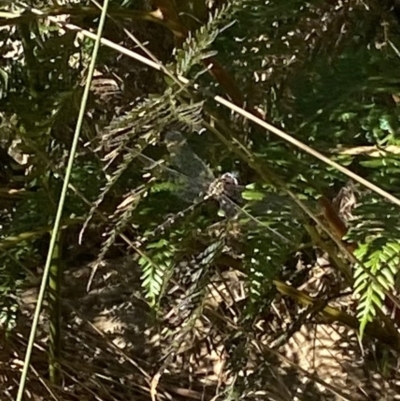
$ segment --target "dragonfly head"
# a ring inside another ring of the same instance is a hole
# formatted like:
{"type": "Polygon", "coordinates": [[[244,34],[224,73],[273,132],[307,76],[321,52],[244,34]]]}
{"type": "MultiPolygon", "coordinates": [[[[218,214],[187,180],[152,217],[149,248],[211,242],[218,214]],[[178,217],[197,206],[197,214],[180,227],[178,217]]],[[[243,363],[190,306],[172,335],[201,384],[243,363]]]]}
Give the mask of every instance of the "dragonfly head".
{"type": "Polygon", "coordinates": [[[225,185],[229,187],[230,186],[235,186],[235,187],[239,185],[238,176],[238,174],[236,173],[228,172],[221,175],[221,180],[224,184],[225,185]]]}
{"type": "MultiPolygon", "coordinates": [[[[243,200],[241,194],[243,190],[243,187],[239,185],[238,174],[236,173],[229,172],[222,175],[221,179],[224,184],[224,195],[232,201],[237,204],[241,204],[243,200]]],[[[222,202],[221,206],[227,213],[227,214],[232,216],[235,212],[232,204],[228,205],[229,202],[224,201],[226,202],[222,202]]]]}

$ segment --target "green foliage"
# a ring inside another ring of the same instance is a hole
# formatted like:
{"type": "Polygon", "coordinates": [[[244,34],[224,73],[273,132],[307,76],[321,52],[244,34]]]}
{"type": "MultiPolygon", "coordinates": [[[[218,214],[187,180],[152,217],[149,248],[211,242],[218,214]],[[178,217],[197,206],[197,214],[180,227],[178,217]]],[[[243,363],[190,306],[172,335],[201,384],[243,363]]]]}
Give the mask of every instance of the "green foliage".
{"type": "MultiPolygon", "coordinates": [[[[232,53],[237,56],[235,63],[225,62],[235,73],[250,101],[265,111],[268,120],[294,133],[296,137],[343,164],[392,193],[398,194],[398,155],[387,153],[379,157],[341,155],[340,149],[372,145],[383,146],[398,145],[399,118],[397,105],[391,98],[391,94],[398,93],[399,83],[397,73],[399,62],[398,53],[389,48],[398,48],[399,40],[395,24],[384,33],[377,23],[382,15],[375,5],[369,5],[374,12],[367,12],[363,6],[344,4],[340,12],[330,9],[323,22],[315,17],[321,13],[320,3],[306,4],[294,1],[281,7],[273,2],[266,7],[260,7],[257,1],[234,2],[234,14],[238,21],[228,32],[217,38],[216,43],[219,56],[229,60],[232,53]],[[348,32],[339,36],[331,34],[339,25],[348,32]],[[258,83],[251,87],[252,74],[256,74],[258,83]],[[262,36],[258,28],[261,24],[264,28],[262,36]],[[375,46],[378,41],[385,44],[381,47],[375,46]]],[[[350,222],[349,238],[362,244],[375,232],[380,232],[359,249],[362,264],[376,279],[365,280],[366,274],[361,266],[355,267],[356,291],[361,295],[358,313],[362,332],[376,311],[382,307],[384,293],[394,290],[391,275],[396,273],[395,263],[384,267],[392,246],[399,240],[395,220],[397,207],[377,199],[372,203],[364,196],[357,200],[357,207],[353,212],[356,218],[350,222]]],[[[298,194],[332,193],[344,183],[344,177],[300,151],[288,147],[269,135],[267,144],[261,140],[262,133],[250,129],[253,141],[252,152],[262,155],[264,162],[298,194]]],[[[258,193],[247,193],[247,199],[259,199],[258,193]]],[[[283,254],[277,250],[272,255],[283,254]]]]}
{"type": "Polygon", "coordinates": [[[245,241],[244,252],[247,256],[244,260],[244,265],[249,275],[249,283],[250,299],[254,302],[258,302],[271,294],[271,282],[281,275],[283,266],[287,263],[294,251],[298,249],[306,234],[302,225],[305,221],[302,211],[295,206],[290,200],[282,194],[270,193],[257,189],[252,185],[242,194],[243,198],[249,200],[239,220],[239,224],[243,225],[245,241]]]}
{"type": "Polygon", "coordinates": [[[177,50],[175,59],[176,71],[177,74],[183,76],[188,76],[193,67],[199,70],[202,61],[216,55],[216,51],[210,49],[212,45],[222,30],[219,26],[226,24],[222,28],[226,29],[227,18],[230,14],[230,5],[228,4],[216,11],[214,15],[210,16],[208,23],[200,27],[193,35],[189,33],[189,36],[183,44],[181,49],[177,50]]]}
{"type": "Polygon", "coordinates": [[[365,244],[360,244],[355,254],[360,262],[354,268],[354,295],[360,295],[357,315],[360,321],[360,336],[363,336],[366,325],[374,319],[378,310],[382,309],[387,292],[391,292],[394,290],[395,278],[399,270],[400,256],[400,246],[399,242],[388,242],[383,238],[378,237],[365,244]]]}
{"type": "Polygon", "coordinates": [[[148,244],[146,248],[146,254],[139,259],[139,265],[141,266],[143,274],[141,278],[143,287],[146,291],[146,296],[152,306],[156,306],[158,303],[165,287],[173,271],[173,263],[174,249],[168,241],[164,240],[159,240],[159,241],[148,244]]]}
{"type": "MultiPolygon", "coordinates": [[[[154,161],[142,155],[147,146],[160,143],[160,133],[165,131],[166,127],[175,127],[189,131],[197,131],[201,128],[202,110],[203,102],[179,103],[180,90],[176,89],[173,83],[171,87],[167,87],[162,95],[150,97],[137,104],[135,108],[124,115],[114,119],[106,130],[108,134],[101,136],[102,147],[112,147],[106,158],[111,160],[118,155],[118,162],[123,156],[123,160],[112,171],[100,195],[92,207],[86,225],[112,188],[116,185],[123,175],[136,168],[151,167],[151,174],[157,175],[157,170],[154,161]],[[137,160],[144,165],[132,167],[137,160]]],[[[202,59],[211,55],[206,51],[213,42],[218,31],[217,17],[224,15],[225,9],[210,20],[209,29],[203,28],[192,38],[188,40],[183,49],[177,53],[177,67],[180,74],[186,74],[194,66],[200,64],[202,59]]],[[[142,261],[144,270],[144,286],[148,291],[147,295],[153,303],[160,294],[161,284],[159,277],[165,275],[166,266],[163,262],[164,253],[161,253],[161,259],[157,258],[153,264],[146,258],[142,261]],[[155,271],[159,265],[160,272],[155,271]]],[[[122,232],[135,217],[133,213],[138,204],[135,202],[134,208],[126,207],[123,213],[115,213],[115,219],[116,223],[108,232],[98,259],[103,258],[109,248],[113,245],[118,234],[122,232]]],[[[176,189],[173,183],[158,183],[154,181],[144,185],[154,194],[160,191],[176,189]]],[[[150,210],[147,206],[147,216],[151,213],[154,219],[154,207],[151,207],[151,196],[150,199],[150,210]]],[[[138,212],[142,213],[146,208],[139,207],[138,212]]]]}
{"type": "MultiPolygon", "coordinates": [[[[234,115],[210,99],[209,92],[226,95],[202,62],[214,56],[224,73],[239,86],[249,108],[256,107],[264,112],[268,121],[395,195],[400,195],[398,153],[382,152],[381,156],[345,151],[366,147],[399,147],[399,54],[400,43],[397,24],[387,7],[376,2],[341,2],[340,7],[326,2],[233,0],[211,13],[206,23],[190,33],[180,48],[174,50],[153,37],[152,24],[142,26],[124,18],[120,21],[150,46],[153,53],[165,60],[168,70],[193,80],[204,90],[196,92],[137,63],[118,56],[108,49],[102,53],[97,67],[100,80],[111,80],[117,91],[106,96],[93,89],[85,119],[85,128],[75,162],[72,183],[77,192],[69,191],[64,217],[82,217],[88,237],[84,239],[101,248],[94,258],[98,263],[115,249],[140,254],[141,281],[148,302],[160,311],[182,297],[182,325],[176,327],[176,334],[192,329],[198,316],[203,313],[206,290],[221,267],[232,269],[235,262],[246,276],[248,294],[243,309],[238,308],[235,323],[242,336],[241,318],[246,315],[252,323],[275,298],[273,280],[297,274],[293,265],[308,239],[306,227],[311,222],[285,193],[285,188],[296,194],[315,215],[321,216],[315,200],[321,193],[332,199],[348,178],[313,157],[234,115]],[[198,160],[193,158],[179,165],[168,150],[165,135],[170,129],[181,132],[188,144],[216,177],[235,169],[246,190],[237,198],[233,195],[229,204],[234,213],[223,210],[221,199],[215,197],[203,202],[200,190],[207,191],[208,183],[192,174],[198,160]],[[278,180],[267,183],[255,172],[254,166],[270,171],[278,180]],[[248,150],[253,165],[236,155],[228,145],[248,150]],[[204,130],[205,121],[225,136],[223,145],[211,132],[204,130]],[[118,241],[121,235],[133,244],[133,249],[118,241]],[[89,238],[93,226],[100,238],[89,238]],[[278,191],[271,182],[283,182],[278,191]],[[232,266],[221,263],[221,259],[231,261],[232,266]]],[[[52,223],[82,91],[82,83],[93,42],[27,14],[28,18],[0,35],[4,45],[0,53],[5,58],[0,71],[1,125],[0,144],[6,154],[15,139],[20,141],[20,153],[28,158],[28,163],[21,166],[21,180],[11,179],[9,162],[0,168],[1,189],[24,189],[26,197],[9,199],[1,211],[1,238],[23,235],[52,223]]],[[[357,313],[361,336],[371,320],[378,319],[388,293],[393,293],[398,272],[400,237],[397,208],[372,194],[361,192],[357,197],[347,237],[359,245],[355,255],[361,262],[354,267],[354,294],[359,297],[357,313]]],[[[17,246],[2,252],[0,300],[5,311],[0,320],[8,321],[15,308],[14,295],[29,271],[42,265],[48,238],[35,236],[35,241],[19,241],[17,246]]],[[[135,45],[122,41],[123,31],[114,22],[106,36],[136,51],[135,45]]],[[[95,18],[77,12],[73,19],[83,28],[92,29],[95,18]]],[[[123,7],[139,9],[145,2],[118,1],[123,7]]],[[[73,233],[69,249],[78,248],[77,234],[73,233]]],[[[157,26],[162,39],[169,34],[164,26],[157,26]]],[[[350,285],[339,278],[338,286],[350,285]]],[[[313,254],[309,264],[316,265],[316,259],[313,254]]]]}

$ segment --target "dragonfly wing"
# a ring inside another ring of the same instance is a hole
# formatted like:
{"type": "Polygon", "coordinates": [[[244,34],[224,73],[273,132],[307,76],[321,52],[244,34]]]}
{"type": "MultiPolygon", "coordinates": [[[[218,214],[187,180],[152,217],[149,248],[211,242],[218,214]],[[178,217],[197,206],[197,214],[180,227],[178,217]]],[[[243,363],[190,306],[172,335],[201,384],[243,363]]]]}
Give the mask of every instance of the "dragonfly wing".
{"type": "Polygon", "coordinates": [[[191,148],[182,134],[177,131],[168,131],[165,137],[164,141],[170,156],[169,163],[177,169],[170,168],[162,161],[156,161],[137,151],[136,157],[143,163],[147,170],[153,170],[157,169],[161,170],[162,174],[167,180],[177,185],[176,195],[184,200],[188,202],[193,202],[202,194],[206,193],[210,185],[215,179],[213,173],[191,148]]]}
{"type": "MultiPolygon", "coordinates": [[[[265,239],[270,238],[271,241],[283,241],[292,245],[297,243],[302,234],[301,225],[302,220],[304,220],[305,214],[297,204],[291,199],[282,195],[274,194],[268,194],[260,201],[255,201],[249,203],[243,207],[225,194],[222,198],[221,206],[225,213],[229,217],[235,214],[237,220],[243,224],[245,229],[254,233],[258,231],[263,234],[265,239]]],[[[306,207],[310,208],[310,202],[305,202],[306,207]]]]}
{"type": "Polygon", "coordinates": [[[167,147],[167,149],[170,155],[170,162],[181,172],[190,177],[208,184],[211,184],[215,178],[212,172],[204,162],[191,148],[182,134],[177,131],[169,131],[166,135],[164,141],[167,147]]]}
{"type": "Polygon", "coordinates": [[[204,181],[200,177],[192,178],[182,173],[167,166],[164,160],[156,161],[140,152],[133,150],[131,151],[138,153],[134,156],[143,164],[145,170],[150,172],[155,176],[160,176],[166,181],[171,182],[177,186],[176,191],[177,196],[190,203],[194,201],[207,187],[204,181]]]}

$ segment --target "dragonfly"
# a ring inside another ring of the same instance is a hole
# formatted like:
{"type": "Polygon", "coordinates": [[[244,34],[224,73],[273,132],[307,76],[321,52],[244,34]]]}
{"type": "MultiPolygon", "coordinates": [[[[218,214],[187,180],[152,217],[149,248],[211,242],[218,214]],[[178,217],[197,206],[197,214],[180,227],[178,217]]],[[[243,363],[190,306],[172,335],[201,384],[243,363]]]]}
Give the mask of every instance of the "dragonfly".
{"type": "MultiPolygon", "coordinates": [[[[200,204],[210,199],[214,199],[218,201],[221,210],[227,219],[241,219],[255,226],[262,227],[275,237],[287,243],[296,243],[293,239],[273,228],[270,223],[266,223],[242,206],[243,202],[242,194],[246,187],[239,185],[238,179],[234,173],[226,172],[217,177],[207,165],[192,149],[183,135],[178,131],[167,131],[164,141],[169,155],[169,166],[154,160],[138,151],[136,156],[145,166],[145,170],[150,171],[159,166],[171,181],[180,184],[176,193],[177,196],[191,205],[177,214],[170,217],[155,230],[152,234],[158,233],[195,209],[200,204]]],[[[265,216],[270,215],[277,215],[282,221],[285,216],[288,222],[293,223],[293,212],[299,212],[298,207],[289,199],[277,194],[268,194],[260,201],[253,205],[252,209],[265,216]]]]}

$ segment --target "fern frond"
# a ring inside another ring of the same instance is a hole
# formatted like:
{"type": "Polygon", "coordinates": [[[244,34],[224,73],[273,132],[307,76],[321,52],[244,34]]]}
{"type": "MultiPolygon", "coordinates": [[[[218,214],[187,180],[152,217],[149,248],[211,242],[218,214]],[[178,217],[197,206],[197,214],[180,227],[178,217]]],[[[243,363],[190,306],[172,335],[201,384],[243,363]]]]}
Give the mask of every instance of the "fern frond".
{"type": "Polygon", "coordinates": [[[191,130],[200,130],[200,125],[203,105],[202,101],[196,103],[186,104],[180,104],[177,98],[179,92],[173,87],[167,87],[162,95],[152,97],[143,102],[137,104],[132,110],[113,120],[109,127],[106,129],[107,133],[101,135],[101,142],[103,147],[124,147],[132,143],[135,145],[139,144],[142,149],[145,145],[154,144],[159,137],[159,133],[164,131],[173,125],[191,130]]]}
{"type": "Polygon", "coordinates": [[[352,212],[353,217],[350,223],[350,228],[348,236],[353,242],[357,242],[364,243],[366,237],[373,238],[378,236],[386,239],[387,242],[394,242],[400,240],[400,226],[398,216],[398,207],[390,202],[378,198],[376,194],[361,194],[358,203],[352,212]]]}
{"type": "Polygon", "coordinates": [[[399,242],[386,242],[386,240],[380,237],[368,243],[361,244],[354,254],[361,263],[356,265],[354,269],[354,294],[360,296],[357,316],[360,322],[360,336],[362,337],[367,324],[372,321],[378,309],[382,309],[386,292],[390,292],[394,289],[395,279],[400,261],[400,246],[399,242]]]}
{"type": "Polygon", "coordinates": [[[145,296],[148,299],[151,306],[155,307],[157,304],[162,294],[164,287],[172,273],[173,266],[173,257],[175,253],[175,249],[168,240],[160,240],[155,242],[148,244],[146,248],[146,252],[142,254],[141,258],[139,260],[139,265],[141,266],[142,272],[141,281],[142,279],[142,285],[146,292],[145,296]]]}
{"type": "Polygon", "coordinates": [[[170,108],[170,98],[171,94],[168,88],[162,95],[151,97],[142,102],[136,104],[134,108],[122,116],[114,119],[106,130],[107,132],[102,134],[101,138],[102,146],[108,146],[114,148],[118,146],[125,146],[134,138],[138,138],[140,133],[154,133],[153,126],[156,130],[159,126],[158,122],[165,123],[165,118],[169,118],[170,108]]]}
{"type": "Polygon", "coordinates": [[[108,180],[106,184],[102,189],[97,199],[93,204],[83,225],[82,232],[86,229],[89,223],[92,219],[94,215],[103,201],[105,197],[114,186],[122,175],[129,167],[136,156],[136,154],[132,153],[125,154],[122,162],[118,165],[117,169],[113,172],[111,176],[108,180]]]}
{"type": "Polygon", "coordinates": [[[109,249],[114,245],[116,239],[119,235],[123,233],[131,219],[132,215],[136,209],[141,199],[147,192],[146,188],[142,188],[138,191],[135,191],[126,198],[118,208],[112,219],[115,223],[111,225],[111,227],[108,234],[106,234],[106,240],[102,243],[101,248],[96,260],[96,265],[102,262],[109,249]]]}
{"type": "MultiPolygon", "coordinates": [[[[306,220],[302,211],[291,199],[282,194],[271,193],[257,188],[253,185],[249,185],[242,195],[246,199],[250,201],[246,206],[249,212],[242,213],[239,222],[243,226],[246,238],[244,252],[247,256],[243,261],[248,273],[250,298],[251,302],[256,302],[262,299],[266,293],[270,292],[272,280],[279,275],[293,251],[298,248],[307,233],[303,226],[306,220]]],[[[312,210],[316,207],[310,205],[306,202],[307,207],[312,210]]]]}
{"type": "Polygon", "coordinates": [[[211,16],[208,23],[200,27],[193,35],[189,35],[185,42],[183,43],[182,48],[177,50],[176,55],[176,71],[178,75],[187,76],[193,67],[201,64],[201,61],[216,54],[216,52],[208,50],[221,31],[220,27],[226,20],[229,15],[230,5],[226,3],[220,10],[216,10],[213,16],[211,16]]]}

